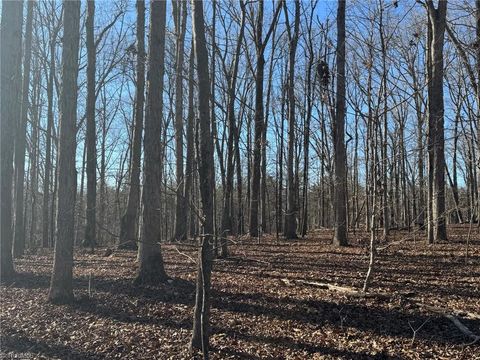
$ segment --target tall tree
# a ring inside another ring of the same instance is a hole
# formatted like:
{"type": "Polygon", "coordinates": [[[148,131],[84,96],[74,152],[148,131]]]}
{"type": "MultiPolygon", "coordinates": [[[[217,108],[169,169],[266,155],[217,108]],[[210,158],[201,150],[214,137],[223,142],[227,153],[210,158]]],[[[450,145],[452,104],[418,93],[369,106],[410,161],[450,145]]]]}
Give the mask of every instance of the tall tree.
{"type": "Polygon", "coordinates": [[[191,202],[193,203],[193,185],[194,173],[196,170],[194,164],[195,151],[194,140],[195,115],[194,108],[194,52],[193,39],[192,41],[189,59],[188,86],[188,102],[187,125],[186,133],[187,151],[187,155],[185,167],[185,178],[183,191],[185,204],[186,204],[187,220],[189,225],[188,230],[191,237],[193,237],[195,233],[195,213],[192,209],[191,202]]]}
{"type": "Polygon", "coordinates": [[[239,34],[237,40],[233,61],[227,75],[227,119],[228,129],[227,152],[226,183],[222,216],[221,229],[222,243],[220,257],[228,257],[228,247],[225,238],[229,233],[232,233],[233,221],[232,217],[233,199],[234,158],[234,144],[237,134],[237,127],[235,119],[235,110],[236,88],[241,48],[243,41],[245,25],[245,5],[243,0],[240,0],[240,4],[242,13],[239,34]]]}
{"type": "Polygon", "coordinates": [[[343,246],[347,245],[347,220],[346,197],[347,184],[346,177],[346,167],[345,130],[345,106],[346,100],[345,77],[345,14],[346,0],[339,0],[337,11],[337,46],[336,50],[337,72],[335,115],[333,130],[334,160],[334,169],[335,173],[334,184],[334,208],[335,214],[334,237],[334,243],[338,246],[343,246]]]}
{"type": "Polygon", "coordinates": [[[161,0],[152,0],[150,11],[150,28],[147,82],[147,98],[145,122],[144,151],[144,183],[142,196],[143,200],[143,221],[142,236],[138,250],[138,270],[135,282],[139,284],[154,284],[168,280],[164,267],[160,244],[161,237],[160,196],[160,190],[162,182],[163,164],[162,146],[163,100],[165,61],[166,2],[161,0]]]}
{"type": "Polygon", "coordinates": [[[136,84],[135,107],[134,123],[130,167],[130,184],[126,209],[122,217],[120,227],[120,240],[119,247],[126,249],[137,249],[136,238],[137,230],[136,232],[137,215],[140,203],[140,182],[141,160],[141,152],[145,94],[145,62],[146,58],[145,53],[145,0],[137,0],[136,5],[137,13],[136,54],[137,58],[136,69],[136,84]]]}
{"type": "MultiPolygon", "coordinates": [[[[49,22],[47,22],[49,29],[49,50],[48,55],[45,53],[45,63],[48,63],[49,69],[47,83],[47,124],[46,135],[44,176],[43,187],[43,199],[42,234],[42,247],[50,247],[50,235],[54,230],[50,228],[49,213],[49,209],[53,207],[50,188],[52,165],[52,136],[54,125],[54,112],[53,108],[54,104],[54,87],[56,67],[56,63],[55,54],[57,37],[61,27],[60,22],[55,22],[55,16],[51,13],[51,18],[49,22]]],[[[54,12],[56,8],[52,5],[50,11],[54,12]]]]}
{"type": "Polygon", "coordinates": [[[200,189],[202,212],[203,217],[202,224],[201,247],[199,253],[199,266],[197,276],[196,293],[193,328],[191,347],[203,350],[204,358],[208,359],[208,338],[209,324],[211,276],[213,254],[214,212],[213,194],[215,186],[214,161],[213,152],[214,148],[211,130],[210,105],[210,83],[208,67],[208,55],[205,34],[205,29],[203,9],[203,1],[191,0],[193,31],[195,55],[197,67],[198,93],[199,131],[198,165],[200,181],[200,189]]]}
{"type": "Polygon", "coordinates": [[[51,302],[60,303],[71,301],[73,297],[72,281],[73,263],[74,218],[75,208],[76,182],[75,155],[76,151],[77,89],[79,46],[80,1],[65,0],[63,4],[64,11],[63,18],[64,23],[62,61],[62,84],[60,98],[59,171],[57,225],[57,240],[55,244],[54,262],[48,298],[51,302]]]}
{"type": "Polygon", "coordinates": [[[27,13],[25,33],[25,38],[23,68],[22,101],[21,106],[21,120],[18,124],[15,142],[15,231],[13,252],[15,257],[23,255],[25,247],[25,230],[24,221],[25,217],[24,200],[25,155],[26,143],[26,137],[28,114],[31,59],[32,41],[33,15],[34,1],[28,1],[27,6],[27,13]]]}
{"type": "Polygon", "coordinates": [[[289,65],[287,90],[288,106],[288,140],[287,175],[287,210],[285,215],[284,228],[284,236],[288,239],[293,239],[297,238],[296,230],[297,210],[297,185],[294,168],[295,146],[296,138],[295,133],[296,129],[295,108],[295,66],[296,50],[298,42],[300,17],[300,2],[297,0],[295,2],[295,13],[293,33],[288,18],[288,10],[285,2],[284,5],[287,27],[287,31],[289,39],[289,65]]]}
{"type": "Polygon", "coordinates": [[[249,232],[251,236],[258,236],[258,216],[260,192],[261,160],[261,154],[262,146],[266,146],[262,142],[264,127],[264,107],[263,103],[264,75],[265,60],[264,56],[265,50],[277,20],[280,11],[282,7],[282,1],[279,1],[269,28],[265,37],[263,37],[264,15],[264,0],[259,0],[254,35],[254,40],[256,51],[255,88],[255,116],[254,125],[255,123],[253,154],[253,171],[250,190],[250,207],[249,211],[250,227],[249,232]]]}
{"type": "Polygon", "coordinates": [[[174,0],[172,3],[175,26],[176,38],[175,73],[175,141],[176,163],[176,176],[177,180],[176,197],[175,226],[174,240],[184,240],[187,236],[187,216],[183,182],[184,181],[183,156],[183,77],[184,55],[184,41],[187,15],[186,0],[174,0]]]}
{"type": "Polygon", "coordinates": [[[1,29],[0,36],[2,47],[0,58],[0,71],[2,83],[0,93],[0,112],[1,142],[0,147],[1,169],[0,174],[1,218],[1,231],[0,248],[1,252],[0,277],[1,282],[10,280],[15,273],[12,257],[12,243],[13,239],[12,218],[13,155],[15,131],[21,110],[20,106],[21,100],[20,96],[21,84],[21,55],[23,8],[23,1],[8,1],[2,3],[1,29]]]}
{"type": "Polygon", "coordinates": [[[431,185],[430,198],[432,214],[433,228],[433,237],[429,235],[429,242],[435,242],[447,239],[445,209],[445,162],[444,145],[445,141],[444,134],[444,109],[443,86],[444,62],[443,50],[444,46],[444,37],[446,25],[447,0],[439,1],[436,9],[432,0],[427,0],[426,3],[429,21],[431,35],[429,38],[430,43],[428,47],[429,66],[428,107],[428,120],[429,126],[428,133],[430,146],[432,155],[430,159],[432,163],[429,166],[431,185]]]}
{"type": "Polygon", "coordinates": [[[96,50],[94,36],[95,2],[92,0],[87,0],[87,7],[86,30],[87,64],[87,90],[86,113],[86,164],[87,186],[86,220],[85,231],[85,237],[82,243],[85,247],[89,246],[93,249],[96,243],[96,188],[97,184],[96,169],[97,165],[96,142],[95,100],[96,99],[95,92],[96,50]]]}

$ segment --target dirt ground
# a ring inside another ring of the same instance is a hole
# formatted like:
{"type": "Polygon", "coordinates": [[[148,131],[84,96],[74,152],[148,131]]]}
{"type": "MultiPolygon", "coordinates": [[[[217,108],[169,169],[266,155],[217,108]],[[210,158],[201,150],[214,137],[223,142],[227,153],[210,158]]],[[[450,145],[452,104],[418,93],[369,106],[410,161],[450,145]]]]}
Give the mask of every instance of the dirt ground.
{"type": "MultiPolygon", "coordinates": [[[[399,231],[388,241],[393,244],[379,252],[370,291],[388,296],[364,297],[295,282],[300,279],[352,287],[361,289],[368,265],[368,234],[350,234],[353,245],[341,249],[331,246],[331,231],[317,230],[303,240],[288,241],[267,237],[260,239],[237,239],[230,246],[232,257],[225,260],[216,260],[214,265],[211,319],[211,359],[480,359],[480,340],[475,344],[448,319],[434,309],[444,309],[447,314],[451,313],[475,334],[480,335],[480,234],[475,226],[471,236],[468,262],[465,257],[468,225],[449,228],[449,242],[428,247],[423,239],[399,231]]],[[[162,246],[167,272],[174,279],[170,283],[153,287],[136,287],[131,284],[136,268],[134,251],[116,251],[109,257],[102,257],[104,250],[99,249],[92,255],[81,249],[76,250],[74,277],[76,301],[69,305],[55,306],[46,302],[52,259],[52,253],[28,255],[16,262],[18,276],[15,282],[1,287],[1,358],[30,359],[187,359],[193,357],[188,351],[195,293],[196,251],[194,246],[169,244],[162,246]]]]}

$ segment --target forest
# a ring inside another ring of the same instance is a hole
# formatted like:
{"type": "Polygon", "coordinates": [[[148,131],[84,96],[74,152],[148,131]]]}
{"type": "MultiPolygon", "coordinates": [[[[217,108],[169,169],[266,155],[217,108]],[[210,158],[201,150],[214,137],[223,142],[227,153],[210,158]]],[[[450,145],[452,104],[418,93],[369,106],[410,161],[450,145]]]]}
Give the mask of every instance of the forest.
{"type": "Polygon", "coordinates": [[[0,219],[0,359],[480,359],[480,0],[2,0],[0,38],[0,219]]]}

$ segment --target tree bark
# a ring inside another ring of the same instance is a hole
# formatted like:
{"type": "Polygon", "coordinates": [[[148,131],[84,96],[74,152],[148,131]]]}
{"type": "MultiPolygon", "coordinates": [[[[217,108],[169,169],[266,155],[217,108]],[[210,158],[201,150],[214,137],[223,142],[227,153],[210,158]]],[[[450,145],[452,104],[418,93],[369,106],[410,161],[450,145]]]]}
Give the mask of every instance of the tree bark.
{"type": "Polygon", "coordinates": [[[58,198],[57,225],[58,236],[55,245],[54,263],[48,298],[50,302],[59,303],[70,302],[73,298],[72,279],[73,263],[74,216],[75,208],[76,184],[75,154],[76,150],[77,88],[79,41],[80,1],[70,1],[64,0],[64,22],[62,64],[63,83],[60,95],[60,132],[59,155],[59,175],[58,198]]]}
{"type": "Polygon", "coordinates": [[[428,14],[430,21],[432,35],[429,56],[430,57],[431,71],[430,85],[428,89],[429,103],[428,101],[429,125],[430,125],[429,134],[431,138],[433,155],[433,166],[429,170],[433,171],[432,178],[432,190],[431,194],[432,210],[432,215],[434,224],[433,231],[433,237],[430,241],[436,242],[447,239],[445,209],[445,173],[444,134],[444,111],[443,88],[443,75],[444,59],[443,54],[444,36],[446,24],[447,1],[439,1],[438,8],[435,8],[432,0],[428,0],[427,3],[428,14]]]}
{"type": "Polygon", "coordinates": [[[195,151],[194,140],[195,115],[194,108],[194,51],[193,40],[192,42],[189,62],[188,89],[188,103],[187,126],[186,134],[187,150],[187,155],[185,167],[185,179],[183,188],[184,202],[185,200],[188,225],[188,233],[192,238],[195,234],[195,213],[192,208],[193,200],[194,202],[193,191],[193,184],[194,174],[196,170],[194,164],[195,151]]]}
{"type": "Polygon", "coordinates": [[[145,95],[145,62],[146,58],[145,49],[145,0],[139,0],[136,2],[137,14],[137,32],[136,36],[137,40],[136,87],[135,112],[130,169],[130,184],[126,209],[121,220],[120,229],[119,248],[136,250],[137,248],[137,226],[138,211],[140,203],[140,183],[141,161],[141,152],[145,95]]]}
{"type": "Polygon", "coordinates": [[[239,34],[237,40],[235,53],[231,71],[228,76],[227,122],[228,124],[227,158],[226,180],[224,200],[221,227],[222,246],[221,247],[220,257],[228,257],[228,247],[225,238],[232,233],[233,222],[232,218],[233,198],[234,159],[234,143],[236,140],[237,129],[235,115],[235,111],[236,87],[241,47],[243,42],[245,23],[245,11],[243,1],[240,4],[242,11],[242,15],[239,34]]]}
{"type": "Polygon", "coordinates": [[[42,220],[43,224],[42,231],[42,246],[46,248],[50,246],[50,233],[54,230],[50,228],[49,215],[49,211],[52,201],[50,191],[50,186],[52,166],[52,131],[54,119],[53,108],[53,99],[55,68],[55,46],[56,38],[59,30],[59,26],[50,32],[49,47],[50,52],[49,67],[49,73],[47,83],[47,119],[46,142],[44,176],[43,187],[43,216],[42,220]]]}
{"type": "Polygon", "coordinates": [[[87,90],[86,113],[86,159],[87,191],[86,217],[85,236],[82,245],[93,249],[97,242],[96,235],[96,202],[97,182],[96,171],[97,165],[96,142],[95,99],[95,82],[96,60],[96,52],[94,34],[95,2],[92,0],[87,0],[87,7],[86,29],[87,65],[87,90]]]}
{"type": "Polygon", "coordinates": [[[0,177],[1,212],[1,231],[0,248],[1,252],[0,271],[0,282],[9,281],[15,275],[15,271],[12,256],[12,245],[13,239],[12,216],[13,154],[16,125],[21,111],[20,104],[21,100],[19,96],[21,88],[21,71],[20,66],[21,60],[23,1],[18,1],[2,2],[1,32],[0,36],[2,47],[0,58],[0,70],[2,82],[0,97],[1,142],[0,147],[1,166],[0,177]]]}
{"type": "Polygon", "coordinates": [[[144,183],[142,196],[143,200],[143,226],[142,237],[138,251],[139,264],[135,284],[154,284],[168,280],[164,267],[160,244],[161,231],[160,202],[160,191],[162,180],[163,157],[161,152],[162,146],[163,99],[165,60],[166,2],[159,0],[151,1],[150,19],[149,58],[147,80],[147,100],[145,122],[144,155],[144,183]]]}
{"type": "Polygon", "coordinates": [[[337,12],[337,47],[336,51],[337,63],[337,82],[336,99],[335,122],[333,131],[335,174],[335,184],[334,188],[335,204],[335,221],[334,244],[338,246],[345,246],[348,244],[347,239],[346,194],[346,154],[344,137],[345,127],[345,101],[346,103],[345,77],[345,0],[339,0],[337,12]]]}
{"type": "Polygon", "coordinates": [[[173,0],[174,5],[173,9],[175,22],[176,40],[175,89],[175,142],[176,164],[176,176],[177,180],[176,197],[175,222],[174,240],[184,240],[187,236],[187,213],[186,209],[187,205],[185,201],[184,191],[183,146],[183,76],[184,54],[184,43],[187,13],[186,3],[185,0],[173,0]]]}
{"type": "MultiPolygon", "coordinates": [[[[297,203],[296,205],[297,191],[294,169],[294,159],[295,155],[294,150],[296,138],[295,133],[296,129],[295,108],[295,61],[297,44],[299,35],[300,13],[300,2],[297,0],[295,2],[295,15],[293,33],[289,30],[290,24],[287,23],[287,29],[289,36],[289,62],[288,83],[287,87],[289,108],[288,115],[288,147],[287,170],[287,210],[285,215],[284,232],[285,239],[296,239],[297,203]]],[[[287,9],[285,4],[285,14],[287,14],[287,9]]]]}
{"type": "Polygon", "coordinates": [[[23,70],[22,98],[21,111],[21,120],[18,125],[15,141],[15,228],[13,254],[16,257],[23,256],[25,248],[25,233],[24,220],[25,216],[24,201],[24,188],[26,136],[26,131],[28,116],[30,79],[31,57],[32,37],[33,11],[34,1],[28,1],[27,8],[27,13],[25,35],[25,40],[23,70]]]}
{"type": "Polygon", "coordinates": [[[203,350],[204,358],[208,360],[208,344],[209,318],[211,275],[213,255],[214,210],[213,197],[213,192],[215,188],[213,145],[209,104],[210,100],[210,82],[208,68],[208,55],[205,37],[205,28],[203,12],[203,2],[192,0],[192,19],[194,31],[194,44],[197,67],[198,89],[199,135],[199,151],[198,162],[203,220],[203,230],[201,246],[199,253],[199,267],[197,277],[196,294],[192,340],[191,347],[203,350]]]}

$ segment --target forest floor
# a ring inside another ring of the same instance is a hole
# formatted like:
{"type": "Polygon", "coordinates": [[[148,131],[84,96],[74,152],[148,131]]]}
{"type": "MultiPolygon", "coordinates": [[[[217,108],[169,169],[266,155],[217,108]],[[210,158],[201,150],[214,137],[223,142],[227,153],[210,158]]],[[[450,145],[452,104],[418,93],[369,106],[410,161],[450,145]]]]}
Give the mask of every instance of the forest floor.
{"type": "MultiPolygon", "coordinates": [[[[436,308],[452,314],[474,333],[480,336],[480,235],[477,228],[473,229],[467,263],[465,257],[468,225],[449,228],[450,242],[428,246],[422,238],[414,239],[405,232],[396,232],[389,241],[392,245],[379,252],[370,290],[380,296],[364,297],[346,292],[325,289],[296,281],[307,280],[361,289],[368,266],[368,234],[350,234],[353,244],[341,249],[331,246],[331,231],[319,230],[302,240],[288,241],[265,237],[259,242],[255,239],[238,239],[230,247],[232,258],[214,261],[211,321],[211,359],[480,359],[480,340],[475,344],[436,308]]],[[[1,287],[1,345],[0,358],[33,359],[191,359],[188,348],[191,333],[196,271],[194,246],[169,244],[162,247],[167,271],[174,281],[154,287],[136,287],[131,284],[136,268],[134,251],[115,251],[110,257],[103,257],[101,248],[94,255],[78,248],[75,254],[74,282],[76,301],[69,305],[56,306],[46,302],[52,261],[52,253],[27,255],[15,262],[19,276],[14,283],[1,287]]]]}

